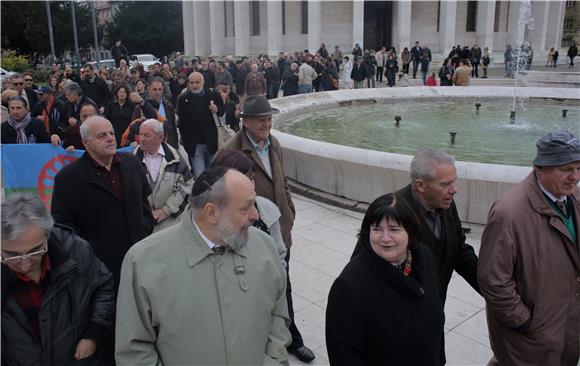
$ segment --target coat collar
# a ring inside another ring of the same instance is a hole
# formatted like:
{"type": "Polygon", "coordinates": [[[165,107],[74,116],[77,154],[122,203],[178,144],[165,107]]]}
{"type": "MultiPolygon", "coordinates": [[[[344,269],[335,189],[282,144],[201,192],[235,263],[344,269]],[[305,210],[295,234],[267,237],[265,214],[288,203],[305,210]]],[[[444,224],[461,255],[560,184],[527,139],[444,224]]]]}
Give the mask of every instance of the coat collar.
{"type": "MultiPolygon", "coordinates": [[[[181,230],[181,239],[184,250],[184,253],[190,268],[196,265],[212,254],[211,250],[199,233],[192,221],[192,211],[189,207],[182,215],[180,232],[181,230]]],[[[247,258],[248,256],[247,246],[242,247],[233,253],[242,257],[247,258]]]]}
{"type": "MultiPolygon", "coordinates": [[[[108,192],[117,199],[117,197],[109,187],[105,183],[102,179],[98,177],[97,172],[93,164],[88,156],[88,151],[78,160],[85,165],[85,174],[83,174],[82,179],[86,182],[96,185],[102,188],[108,192]]],[[[119,158],[120,169],[124,187],[128,187],[132,186],[130,182],[133,177],[139,177],[133,173],[133,167],[125,161],[124,154],[131,154],[129,153],[120,153],[118,152],[116,153],[119,158]]],[[[128,192],[124,192],[123,198],[126,202],[129,196],[128,192]]]]}

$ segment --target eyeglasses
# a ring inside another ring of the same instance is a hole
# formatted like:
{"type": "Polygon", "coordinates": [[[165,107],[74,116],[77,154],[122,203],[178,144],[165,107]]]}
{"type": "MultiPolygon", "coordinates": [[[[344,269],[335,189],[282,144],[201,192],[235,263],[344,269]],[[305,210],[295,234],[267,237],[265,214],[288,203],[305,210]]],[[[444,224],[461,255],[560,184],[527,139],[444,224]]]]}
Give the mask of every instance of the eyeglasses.
{"type": "Polygon", "coordinates": [[[43,256],[48,250],[48,244],[46,243],[44,248],[38,251],[33,252],[18,256],[14,256],[6,257],[4,256],[0,257],[0,262],[6,264],[16,264],[21,263],[24,259],[32,260],[39,257],[43,256]]]}
{"type": "Polygon", "coordinates": [[[22,82],[19,83],[15,82],[14,81],[13,85],[20,85],[20,86],[25,84],[22,82]]]}

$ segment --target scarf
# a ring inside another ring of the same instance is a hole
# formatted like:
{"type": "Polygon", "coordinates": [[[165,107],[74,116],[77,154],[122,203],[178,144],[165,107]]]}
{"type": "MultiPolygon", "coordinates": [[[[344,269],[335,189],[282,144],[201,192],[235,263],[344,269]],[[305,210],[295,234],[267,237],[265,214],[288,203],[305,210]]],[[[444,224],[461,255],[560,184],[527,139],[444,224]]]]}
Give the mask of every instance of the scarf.
{"type": "Polygon", "coordinates": [[[22,120],[18,121],[15,120],[10,116],[7,121],[10,126],[15,129],[17,136],[17,144],[25,144],[29,143],[25,132],[26,126],[27,128],[31,121],[30,113],[27,113],[25,117],[22,120]]]}

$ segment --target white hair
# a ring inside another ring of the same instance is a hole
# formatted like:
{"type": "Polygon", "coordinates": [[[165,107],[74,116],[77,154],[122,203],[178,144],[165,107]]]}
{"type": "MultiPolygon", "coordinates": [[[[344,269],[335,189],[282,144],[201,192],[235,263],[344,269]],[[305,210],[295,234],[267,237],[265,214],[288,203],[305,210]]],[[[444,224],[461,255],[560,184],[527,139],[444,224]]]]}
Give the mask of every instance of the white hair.
{"type": "Polygon", "coordinates": [[[163,123],[155,119],[148,119],[141,123],[140,129],[144,126],[149,126],[153,128],[154,132],[158,134],[159,135],[164,136],[164,128],[163,123]]]}

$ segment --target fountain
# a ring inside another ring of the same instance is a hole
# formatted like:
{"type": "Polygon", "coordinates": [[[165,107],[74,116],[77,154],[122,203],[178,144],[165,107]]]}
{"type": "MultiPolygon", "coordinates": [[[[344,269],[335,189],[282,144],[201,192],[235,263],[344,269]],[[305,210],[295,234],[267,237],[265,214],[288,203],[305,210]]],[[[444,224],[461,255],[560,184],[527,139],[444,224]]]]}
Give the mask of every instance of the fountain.
{"type": "Polygon", "coordinates": [[[284,149],[285,173],[290,179],[334,196],[344,197],[359,202],[370,202],[381,194],[399,189],[409,183],[409,168],[412,157],[418,148],[431,147],[449,151],[457,160],[459,194],[455,198],[462,221],[485,224],[490,205],[504,192],[529,174],[537,138],[546,132],[558,128],[569,128],[580,134],[580,126],[576,120],[568,119],[554,120],[554,112],[559,109],[579,110],[580,96],[576,90],[567,88],[533,88],[519,87],[516,91],[511,87],[430,88],[410,87],[348,90],[299,95],[271,100],[272,105],[281,110],[274,118],[273,135],[279,139],[284,149]],[[506,124],[514,94],[519,98],[526,100],[526,107],[518,114],[514,125],[506,124]],[[395,115],[405,120],[405,128],[388,128],[395,115]],[[484,113],[473,115],[472,111],[475,101],[488,106],[484,113]],[[451,145],[449,131],[455,131],[463,137],[451,145]],[[327,114],[327,122],[317,120],[323,114],[327,114]],[[340,139],[344,131],[356,133],[340,139]],[[294,127],[304,127],[302,137],[294,127]],[[367,113],[374,110],[377,117],[373,119],[367,113]],[[432,120],[427,120],[429,115],[436,115],[432,120]],[[441,111],[434,110],[441,105],[441,111]]]}

